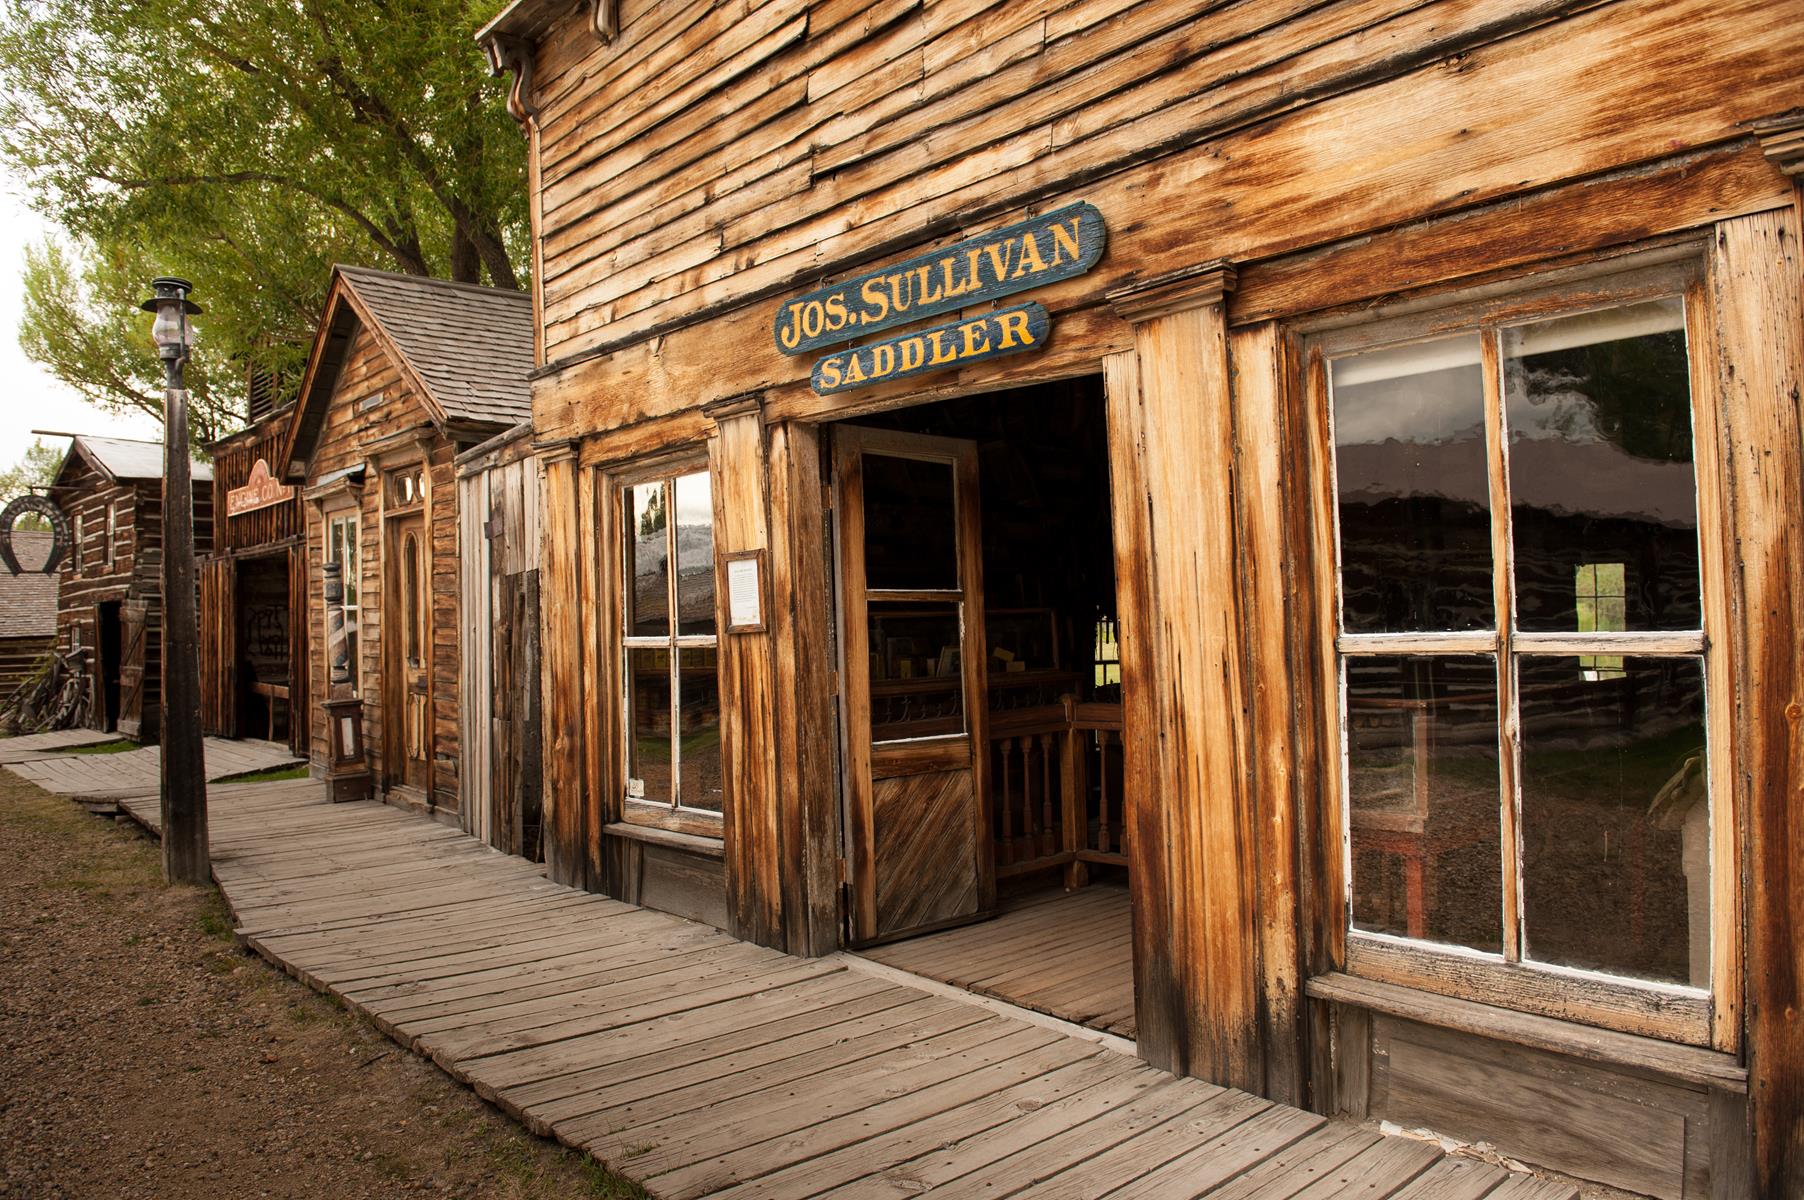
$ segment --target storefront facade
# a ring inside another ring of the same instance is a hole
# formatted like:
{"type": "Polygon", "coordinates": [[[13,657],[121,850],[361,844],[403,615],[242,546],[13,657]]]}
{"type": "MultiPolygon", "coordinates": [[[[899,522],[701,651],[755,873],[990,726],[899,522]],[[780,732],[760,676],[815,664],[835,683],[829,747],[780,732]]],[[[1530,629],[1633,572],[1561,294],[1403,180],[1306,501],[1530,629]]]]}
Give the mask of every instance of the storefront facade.
{"type": "Polygon", "coordinates": [[[212,445],[215,526],[212,553],[199,564],[203,732],[211,736],[285,741],[298,755],[309,753],[308,689],[310,684],[306,606],[306,562],[299,488],[278,476],[292,417],[292,405],[254,415],[249,427],[212,445]]]}
{"type": "MultiPolygon", "coordinates": [[[[530,304],[521,293],[341,266],[335,270],[297,400],[285,429],[280,477],[299,490],[303,526],[308,693],[318,701],[337,699],[328,673],[324,565],[341,566],[351,679],[343,690],[361,701],[361,743],[377,793],[390,802],[460,824],[463,659],[459,601],[459,505],[454,461],[458,453],[521,423],[528,411],[523,375],[530,360],[530,304]]],[[[325,709],[317,701],[310,709],[309,745],[315,770],[325,774],[334,754],[325,709]]]]}
{"type": "Polygon", "coordinates": [[[531,141],[538,344],[532,419],[542,475],[545,849],[554,877],[722,924],[743,938],[807,954],[896,942],[996,913],[1020,879],[1121,882],[1131,910],[1133,1036],[1149,1062],[1290,1102],[1493,1141],[1515,1155],[1652,1195],[1783,1195],[1804,1183],[1804,1059],[1795,864],[1804,853],[1799,688],[1804,290],[1799,261],[1800,82],[1787,4],[1201,5],[543,5],[521,0],[485,34],[531,141]]]}

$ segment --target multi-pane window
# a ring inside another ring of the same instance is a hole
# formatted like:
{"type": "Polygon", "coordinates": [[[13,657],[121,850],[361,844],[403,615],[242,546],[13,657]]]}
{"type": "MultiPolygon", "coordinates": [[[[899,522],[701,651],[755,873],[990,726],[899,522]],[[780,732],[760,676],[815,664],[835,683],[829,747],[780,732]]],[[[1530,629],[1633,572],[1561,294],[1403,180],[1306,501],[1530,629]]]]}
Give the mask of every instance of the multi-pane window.
{"type": "Polygon", "coordinates": [[[709,474],[705,470],[653,478],[623,486],[617,492],[622,534],[622,642],[627,818],[647,819],[688,810],[701,817],[721,813],[720,698],[718,681],[712,503],[709,474]]]}
{"type": "Polygon", "coordinates": [[[1573,969],[1684,990],[1711,985],[1711,822],[1705,701],[1708,672],[1685,303],[1676,296],[1560,315],[1479,325],[1456,335],[1328,353],[1339,551],[1339,660],[1350,920],[1355,934],[1438,944],[1510,964],[1573,969]]]}
{"type": "MultiPolygon", "coordinates": [[[[328,514],[325,529],[324,562],[340,564],[342,569],[346,636],[354,694],[361,694],[360,616],[359,517],[355,512],[328,514]]],[[[327,670],[330,679],[330,662],[328,657],[327,670]]]]}

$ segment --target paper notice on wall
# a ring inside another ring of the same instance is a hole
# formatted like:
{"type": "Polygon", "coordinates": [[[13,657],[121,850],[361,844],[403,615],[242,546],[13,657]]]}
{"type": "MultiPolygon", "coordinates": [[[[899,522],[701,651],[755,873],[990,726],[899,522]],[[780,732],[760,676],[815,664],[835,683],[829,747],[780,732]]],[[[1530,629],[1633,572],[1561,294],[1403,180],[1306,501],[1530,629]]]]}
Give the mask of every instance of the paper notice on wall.
{"type": "Polygon", "coordinates": [[[726,564],[729,624],[730,628],[754,628],[762,625],[759,561],[755,556],[728,560],[726,564]]]}

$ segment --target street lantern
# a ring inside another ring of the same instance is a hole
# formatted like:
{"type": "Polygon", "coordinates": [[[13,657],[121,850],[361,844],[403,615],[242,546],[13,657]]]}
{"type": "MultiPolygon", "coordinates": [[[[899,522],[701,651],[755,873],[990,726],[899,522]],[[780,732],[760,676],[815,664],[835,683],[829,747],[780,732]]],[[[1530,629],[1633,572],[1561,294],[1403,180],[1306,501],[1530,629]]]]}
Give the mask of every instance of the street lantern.
{"type": "Polygon", "coordinates": [[[186,280],[174,277],[160,277],[152,281],[154,295],[141,303],[140,308],[157,314],[152,329],[152,338],[170,373],[170,387],[182,387],[181,368],[189,356],[192,344],[188,316],[202,314],[202,309],[187,297],[193,286],[186,280]]]}
{"type": "Polygon", "coordinates": [[[165,878],[172,882],[207,883],[211,874],[199,688],[199,621],[187,394],[182,372],[193,345],[188,317],[202,312],[189,298],[190,282],[179,278],[160,277],[152,281],[153,295],[139,306],[157,315],[151,333],[166,370],[164,450],[162,583],[163,587],[161,803],[165,878]]]}

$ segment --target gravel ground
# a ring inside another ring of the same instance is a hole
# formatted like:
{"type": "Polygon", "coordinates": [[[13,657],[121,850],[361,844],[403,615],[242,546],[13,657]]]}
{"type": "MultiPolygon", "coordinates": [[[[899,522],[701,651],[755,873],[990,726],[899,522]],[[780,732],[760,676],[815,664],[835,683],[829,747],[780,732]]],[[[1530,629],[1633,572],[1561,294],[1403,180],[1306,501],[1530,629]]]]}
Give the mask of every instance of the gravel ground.
{"type": "Polygon", "coordinates": [[[215,890],[163,886],[156,845],[0,771],[0,1198],[153,1198],[320,1197],[355,1200],[409,1196],[503,1198],[636,1197],[644,1193],[585,1158],[530,1135],[428,1063],[399,1049],[372,1027],[237,947],[215,890]]]}

